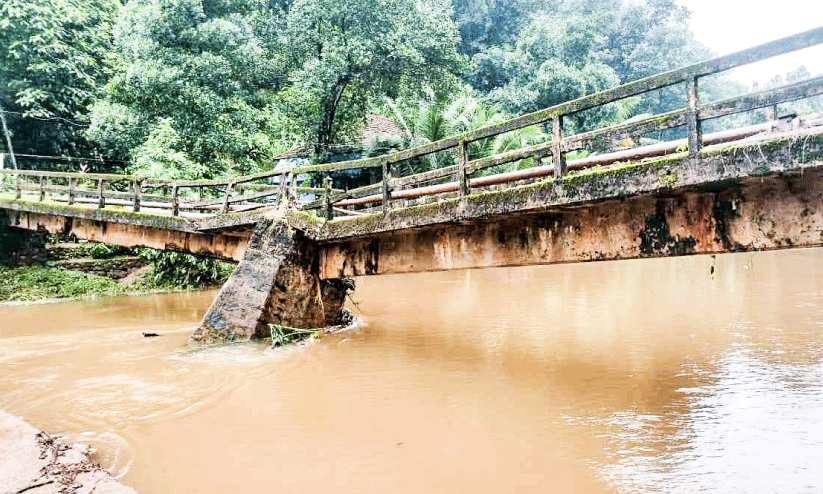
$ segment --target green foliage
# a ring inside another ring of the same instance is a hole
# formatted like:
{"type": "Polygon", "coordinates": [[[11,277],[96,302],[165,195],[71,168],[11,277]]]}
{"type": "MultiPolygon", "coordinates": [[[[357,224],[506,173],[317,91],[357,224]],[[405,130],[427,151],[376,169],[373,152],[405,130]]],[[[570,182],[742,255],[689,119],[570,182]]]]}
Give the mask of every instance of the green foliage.
{"type": "Polygon", "coordinates": [[[364,144],[364,155],[368,157],[380,156],[396,152],[406,148],[407,144],[405,140],[402,136],[381,134],[374,134],[368,138],[364,144]]]}
{"type": "Polygon", "coordinates": [[[455,15],[459,26],[461,38],[460,52],[470,55],[501,45],[513,43],[522,28],[528,24],[529,18],[536,10],[541,8],[547,10],[556,8],[557,1],[513,0],[454,0],[455,15]]]}
{"type": "MultiPolygon", "coordinates": [[[[395,140],[398,149],[415,146],[442,139],[451,135],[498,123],[506,119],[507,115],[481,101],[466,88],[451,101],[438,97],[432,89],[427,92],[428,97],[415,108],[404,110],[404,105],[391,100],[386,100],[386,108],[390,111],[403,132],[402,141],[403,147],[399,146],[399,139],[395,140]]],[[[475,159],[546,141],[549,137],[540,128],[534,126],[473,142],[469,146],[469,158],[475,159]]],[[[456,156],[454,152],[446,152],[427,156],[416,160],[407,160],[401,164],[403,174],[408,175],[455,164],[456,156]]],[[[527,167],[534,163],[530,158],[510,166],[498,167],[493,170],[509,169],[513,166],[527,167]]]]}
{"type": "Polygon", "coordinates": [[[205,174],[206,166],[193,162],[184,150],[185,146],[179,134],[172,127],[171,119],[165,118],[160,120],[144,142],[132,151],[133,159],[128,171],[132,174],[159,179],[175,180],[199,178],[205,174]]]}
{"type": "Polygon", "coordinates": [[[220,285],[230,276],[234,268],[233,264],[208,258],[203,258],[188,254],[176,252],[167,252],[148,249],[142,249],[140,256],[152,264],[151,280],[157,287],[186,288],[205,288],[220,285]]]}
{"type": "Polygon", "coordinates": [[[9,124],[14,134],[16,152],[42,154],[77,153],[87,154],[91,152],[82,135],[83,121],[87,106],[93,102],[110,75],[113,62],[111,54],[111,30],[119,9],[118,0],[56,0],[47,2],[42,0],[4,0],[0,5],[0,105],[10,112],[9,124]]]}
{"type": "MultiPolygon", "coordinates": [[[[688,26],[689,11],[670,0],[648,0],[644,2],[625,2],[618,0],[560,0],[543,5],[531,4],[533,14],[528,22],[521,22],[521,29],[513,38],[509,30],[505,37],[506,41],[485,47],[473,55],[474,69],[464,77],[475,88],[488,96],[488,102],[510,113],[529,112],[563,102],[619,84],[699,61],[710,56],[710,52],[694,40],[688,26]]],[[[684,90],[680,87],[671,87],[644,95],[631,106],[608,106],[575,117],[570,130],[583,130],[610,123],[638,113],[660,113],[685,106],[684,90]]],[[[729,84],[708,82],[704,88],[715,97],[729,84]]],[[[511,6],[519,2],[505,2],[511,6]]]]}
{"type": "Polygon", "coordinates": [[[260,165],[289,146],[289,142],[279,140],[291,123],[275,106],[272,83],[276,78],[276,55],[268,51],[264,43],[265,27],[272,19],[254,2],[227,0],[133,0],[124,7],[114,32],[118,53],[122,59],[122,66],[106,88],[107,100],[93,106],[89,135],[120,150],[130,149],[135,168],[160,177],[192,177],[213,176],[226,173],[245,173],[259,169],[260,165]]]}
{"type": "Polygon", "coordinates": [[[121,256],[133,255],[133,251],[129,248],[101,243],[94,243],[88,250],[89,256],[94,259],[109,259],[121,256]]]}
{"type": "MultiPolygon", "coordinates": [[[[476,55],[477,68],[470,78],[474,87],[488,91],[487,101],[511,114],[522,114],[558,104],[617,85],[620,81],[613,69],[600,61],[596,49],[599,36],[595,24],[589,19],[579,16],[564,17],[543,15],[534,18],[519,35],[515,46],[508,50],[498,49],[476,55]]],[[[614,121],[618,109],[613,105],[608,105],[592,111],[572,117],[571,122],[576,130],[585,130],[614,121]]]]}
{"type": "Polygon", "coordinates": [[[45,117],[59,116],[74,117],[93,100],[107,77],[111,37],[109,33],[118,8],[118,2],[114,0],[59,0],[52,2],[24,0],[5,0],[0,6],[0,46],[5,47],[0,52],[0,91],[6,96],[12,96],[16,105],[28,116],[45,117]]]}
{"type": "Polygon", "coordinates": [[[123,294],[130,289],[128,285],[121,284],[109,278],[53,268],[33,267],[23,267],[12,269],[0,268],[0,301],[29,301],[53,298],[63,298],[87,296],[99,296],[123,294]]]}
{"type": "Polygon", "coordinates": [[[276,9],[278,17],[272,28],[271,49],[280,55],[283,71],[294,84],[303,88],[316,102],[317,112],[308,119],[306,141],[319,144],[321,149],[332,143],[338,135],[337,129],[341,122],[354,119],[362,122],[369,98],[399,91],[399,86],[410,76],[416,85],[440,83],[461,68],[461,58],[457,55],[456,46],[459,39],[449,2],[441,0],[361,0],[356,3],[344,0],[296,0],[276,9]],[[338,115],[339,108],[358,110],[353,113],[338,115]]]}

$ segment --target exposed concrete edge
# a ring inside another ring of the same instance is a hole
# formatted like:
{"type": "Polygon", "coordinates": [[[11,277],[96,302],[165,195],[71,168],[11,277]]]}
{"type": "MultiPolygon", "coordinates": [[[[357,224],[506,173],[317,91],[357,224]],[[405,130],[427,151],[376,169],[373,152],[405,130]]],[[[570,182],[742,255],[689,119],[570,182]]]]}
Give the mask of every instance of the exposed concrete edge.
{"type": "Polygon", "coordinates": [[[330,242],[440,224],[582,206],[608,200],[619,200],[640,195],[665,192],[675,193],[690,190],[711,188],[717,185],[749,178],[789,173],[796,173],[823,168],[823,136],[819,128],[813,131],[787,133],[768,140],[706,147],[697,159],[688,159],[685,153],[646,161],[617,164],[609,167],[588,169],[570,174],[559,180],[547,179],[517,187],[471,194],[465,198],[453,197],[426,204],[393,210],[385,217],[381,214],[337,219],[327,222],[302,218],[292,215],[289,221],[303,221],[303,232],[315,241],[330,242]]]}
{"type": "Polygon", "coordinates": [[[0,199],[0,209],[84,219],[114,224],[132,225],[148,227],[166,230],[173,230],[190,233],[198,233],[195,223],[191,220],[185,218],[154,214],[144,212],[120,211],[108,209],[93,209],[80,206],[70,206],[65,204],[48,201],[40,202],[23,199],[17,200],[0,199]]]}
{"type": "Polygon", "coordinates": [[[29,494],[56,494],[66,492],[78,494],[137,494],[135,490],[121,484],[90,458],[88,448],[81,445],[69,445],[37,429],[20,419],[0,410],[0,489],[2,494],[16,494],[23,491],[29,494]]]}

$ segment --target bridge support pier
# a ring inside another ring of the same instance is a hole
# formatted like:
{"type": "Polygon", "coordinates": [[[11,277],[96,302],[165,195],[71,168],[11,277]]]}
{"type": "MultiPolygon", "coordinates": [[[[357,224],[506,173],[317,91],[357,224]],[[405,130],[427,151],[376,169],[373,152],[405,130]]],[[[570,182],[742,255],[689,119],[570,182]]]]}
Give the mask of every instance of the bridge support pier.
{"type": "Polygon", "coordinates": [[[8,214],[0,209],[0,265],[13,267],[23,265],[45,264],[48,260],[48,252],[46,248],[46,233],[41,231],[29,231],[10,227],[8,214]]]}
{"type": "Polygon", "coordinates": [[[341,322],[343,305],[349,284],[340,279],[320,280],[319,275],[319,252],[316,244],[288,225],[283,218],[265,218],[257,224],[247,246],[244,258],[224,285],[198,327],[189,339],[190,344],[207,344],[249,340],[256,337],[270,336],[269,322],[304,329],[335,325],[341,322]]]}

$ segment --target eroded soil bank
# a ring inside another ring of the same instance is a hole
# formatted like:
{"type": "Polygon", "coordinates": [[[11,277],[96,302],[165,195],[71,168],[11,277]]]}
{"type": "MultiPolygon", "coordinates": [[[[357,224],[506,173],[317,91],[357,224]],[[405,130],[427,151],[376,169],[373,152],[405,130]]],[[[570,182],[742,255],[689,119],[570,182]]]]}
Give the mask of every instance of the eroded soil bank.
{"type": "Polygon", "coordinates": [[[43,431],[38,430],[20,419],[0,410],[0,494],[92,494],[137,494],[134,490],[119,483],[92,459],[92,451],[86,446],[78,444],[69,445],[43,431]]]}

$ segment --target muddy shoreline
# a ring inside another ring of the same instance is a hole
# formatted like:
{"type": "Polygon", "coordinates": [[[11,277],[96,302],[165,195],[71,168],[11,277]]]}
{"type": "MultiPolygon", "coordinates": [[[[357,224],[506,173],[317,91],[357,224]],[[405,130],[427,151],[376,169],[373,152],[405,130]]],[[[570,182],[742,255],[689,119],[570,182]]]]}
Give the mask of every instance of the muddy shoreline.
{"type": "Polygon", "coordinates": [[[19,418],[0,410],[0,494],[138,494],[135,490],[121,484],[99,465],[94,459],[94,451],[87,446],[79,444],[69,444],[43,431],[37,429],[19,418]]]}

